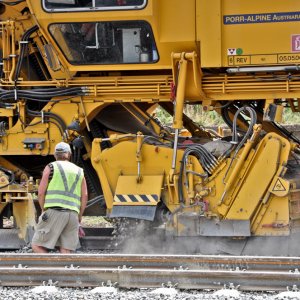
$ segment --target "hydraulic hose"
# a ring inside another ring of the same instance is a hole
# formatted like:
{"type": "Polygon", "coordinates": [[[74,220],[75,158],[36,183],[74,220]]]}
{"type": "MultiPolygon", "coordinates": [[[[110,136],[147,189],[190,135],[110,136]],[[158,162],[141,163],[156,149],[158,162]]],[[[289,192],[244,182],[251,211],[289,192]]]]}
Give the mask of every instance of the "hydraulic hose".
{"type": "Polygon", "coordinates": [[[208,175],[217,164],[217,159],[206,149],[201,145],[197,144],[196,145],[192,145],[187,148],[184,152],[181,163],[179,177],[178,182],[178,186],[179,196],[180,202],[184,202],[183,185],[187,186],[188,185],[187,181],[183,182],[183,178],[187,179],[187,172],[186,168],[188,157],[189,155],[193,155],[197,157],[199,160],[203,168],[206,172],[205,174],[199,174],[199,176],[207,177],[208,175]]]}
{"type": "Polygon", "coordinates": [[[257,120],[257,115],[254,109],[248,106],[245,106],[238,109],[234,116],[232,131],[233,130],[232,140],[231,143],[232,143],[235,150],[223,179],[223,183],[224,182],[226,178],[234,160],[239,151],[244,144],[251,135],[253,131],[253,126],[256,124],[257,120]],[[237,122],[238,116],[242,111],[246,111],[249,113],[250,117],[249,127],[248,127],[247,131],[240,142],[238,142],[237,122]]]}
{"type": "Polygon", "coordinates": [[[50,99],[54,97],[71,96],[75,96],[86,95],[86,91],[87,92],[85,87],[74,87],[70,88],[48,88],[44,89],[24,90],[8,90],[0,89],[0,100],[4,102],[6,101],[13,100],[13,102],[17,98],[21,98],[25,100],[29,100],[41,102],[47,102],[51,101],[50,99]]]}
{"type": "Polygon", "coordinates": [[[62,136],[64,136],[64,132],[66,131],[67,127],[63,119],[59,116],[51,112],[38,112],[31,110],[27,108],[26,110],[29,116],[42,118],[42,121],[46,123],[52,123],[58,127],[62,136]]]}
{"type": "Polygon", "coordinates": [[[19,77],[23,61],[28,48],[28,41],[32,33],[33,33],[38,30],[39,26],[35,25],[34,26],[27,30],[22,37],[21,41],[20,42],[20,55],[17,63],[15,75],[14,78],[14,80],[16,83],[19,77]]]}

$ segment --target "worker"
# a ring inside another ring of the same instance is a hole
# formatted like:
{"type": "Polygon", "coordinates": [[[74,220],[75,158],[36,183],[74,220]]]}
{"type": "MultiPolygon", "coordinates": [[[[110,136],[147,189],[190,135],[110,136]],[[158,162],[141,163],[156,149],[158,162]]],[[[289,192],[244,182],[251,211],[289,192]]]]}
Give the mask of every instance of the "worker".
{"type": "Polygon", "coordinates": [[[55,146],[55,151],[54,156],[56,161],[49,164],[45,167],[38,190],[38,199],[42,212],[37,225],[32,241],[32,250],[37,253],[46,253],[51,249],[58,247],[61,253],[69,253],[76,250],[79,242],[78,232],[83,213],[87,203],[87,187],[83,172],[83,169],[70,162],[71,152],[70,146],[67,143],[61,142],[55,146]]]}

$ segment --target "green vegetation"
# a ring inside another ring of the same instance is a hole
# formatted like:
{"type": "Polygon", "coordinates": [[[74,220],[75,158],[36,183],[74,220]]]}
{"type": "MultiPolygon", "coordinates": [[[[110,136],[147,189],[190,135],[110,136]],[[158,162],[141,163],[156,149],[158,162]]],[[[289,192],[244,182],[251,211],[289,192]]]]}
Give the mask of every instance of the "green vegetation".
{"type": "Polygon", "coordinates": [[[225,124],[221,116],[215,111],[204,111],[202,106],[200,105],[186,105],[185,109],[185,113],[196,123],[202,126],[216,126],[225,125],[225,124]]]}
{"type": "MultiPolygon", "coordinates": [[[[184,112],[196,123],[204,127],[208,126],[220,126],[225,124],[221,116],[217,112],[213,111],[205,112],[201,105],[186,105],[184,112]]],[[[284,111],[282,124],[288,124],[286,125],[296,124],[300,124],[300,113],[292,112],[290,108],[285,108],[284,111]]],[[[163,109],[160,106],[155,112],[156,117],[159,119],[162,124],[171,126],[173,120],[171,115],[163,109]]]]}
{"type": "Polygon", "coordinates": [[[300,124],[300,113],[296,112],[291,112],[293,111],[289,108],[285,108],[284,110],[283,119],[283,124],[290,124],[288,125],[295,124],[300,124]]]}
{"type": "MultiPolygon", "coordinates": [[[[221,117],[222,116],[219,116],[217,112],[213,111],[205,112],[202,107],[201,105],[186,105],[184,110],[185,114],[189,117],[196,123],[202,126],[216,126],[223,125],[225,124],[221,117]]],[[[165,125],[171,125],[173,121],[172,117],[170,114],[160,107],[155,111],[155,113],[156,117],[165,125]]]]}
{"type": "Polygon", "coordinates": [[[156,118],[164,125],[171,125],[172,123],[172,116],[165,110],[159,106],[158,107],[157,109],[156,109],[154,113],[156,118]]]}

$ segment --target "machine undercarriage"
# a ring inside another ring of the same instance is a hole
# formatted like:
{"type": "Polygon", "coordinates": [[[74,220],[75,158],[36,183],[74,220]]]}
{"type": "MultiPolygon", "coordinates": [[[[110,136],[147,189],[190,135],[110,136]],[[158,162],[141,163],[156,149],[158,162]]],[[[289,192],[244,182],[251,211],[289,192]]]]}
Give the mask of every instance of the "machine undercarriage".
{"type": "MultiPolygon", "coordinates": [[[[300,205],[299,184],[299,138],[282,126],[281,118],[284,107],[299,113],[300,92],[297,21],[288,20],[294,13],[295,0],[289,0],[277,7],[276,13],[269,13],[270,0],[263,4],[257,0],[249,7],[240,5],[240,11],[227,0],[210,1],[206,0],[147,0],[107,1],[47,0],[6,0],[0,3],[1,30],[0,139],[0,220],[13,218],[15,230],[24,243],[30,243],[35,224],[40,209],[37,204],[36,193],[43,169],[53,158],[54,145],[62,140],[71,144],[73,152],[72,161],[84,169],[89,189],[89,204],[85,214],[106,217],[116,221],[130,233],[126,245],[133,239],[139,240],[140,249],[153,249],[155,244],[168,251],[189,251],[208,254],[217,253],[275,255],[296,255],[299,238],[300,205]],[[186,105],[201,105],[204,111],[217,111],[231,131],[229,136],[197,124],[184,112],[186,105]],[[172,124],[164,125],[156,118],[155,111],[160,107],[172,116],[172,124]],[[273,41],[257,43],[257,37],[264,37],[264,32],[272,35],[273,41]],[[245,31],[246,39],[235,29],[241,26],[245,31]],[[272,43],[278,35],[284,42],[272,43]],[[255,11],[258,6],[262,12],[254,17],[255,11]],[[127,220],[134,220],[134,226],[127,224],[127,220]]],[[[5,242],[0,248],[8,248],[5,242]]]]}

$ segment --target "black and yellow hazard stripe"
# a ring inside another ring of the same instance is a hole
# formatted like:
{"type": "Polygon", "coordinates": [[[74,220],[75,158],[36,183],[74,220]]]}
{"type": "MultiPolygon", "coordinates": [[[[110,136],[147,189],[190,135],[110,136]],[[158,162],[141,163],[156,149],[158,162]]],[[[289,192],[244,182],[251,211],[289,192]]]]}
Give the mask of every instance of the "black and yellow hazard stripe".
{"type": "Polygon", "coordinates": [[[117,205],[135,204],[152,205],[156,205],[158,202],[158,195],[156,194],[116,194],[114,197],[114,204],[117,205]]]}

